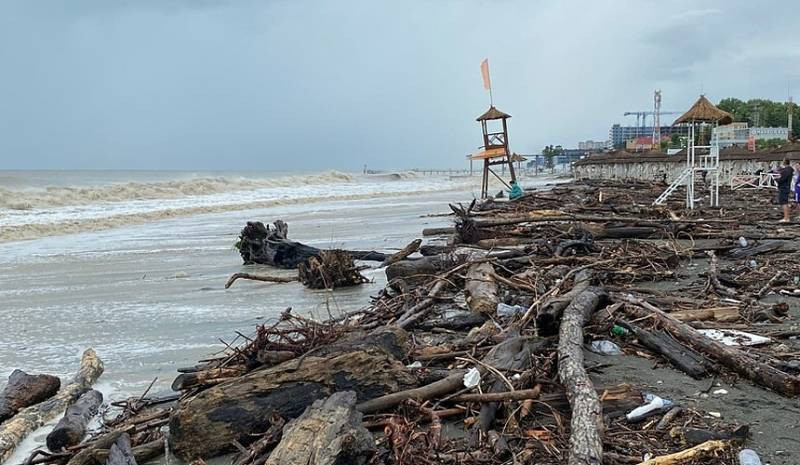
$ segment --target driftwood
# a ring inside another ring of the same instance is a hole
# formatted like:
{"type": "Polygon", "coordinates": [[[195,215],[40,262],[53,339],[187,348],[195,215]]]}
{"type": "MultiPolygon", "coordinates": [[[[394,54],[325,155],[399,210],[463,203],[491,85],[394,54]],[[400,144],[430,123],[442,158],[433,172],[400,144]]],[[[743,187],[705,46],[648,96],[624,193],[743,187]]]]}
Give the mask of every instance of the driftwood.
{"type": "Polygon", "coordinates": [[[681,311],[671,312],[670,315],[674,318],[682,322],[705,321],[713,320],[713,321],[730,323],[742,319],[738,307],[714,307],[712,308],[685,310],[681,311]]]}
{"type": "Polygon", "coordinates": [[[702,356],[675,341],[670,335],[662,331],[656,332],[650,332],[628,322],[623,321],[619,321],[620,325],[630,330],[636,337],[641,344],[656,353],[661,355],[669,361],[672,365],[692,377],[698,379],[704,377],[707,373],[702,356]]]}
{"type": "Polygon", "coordinates": [[[0,425],[0,463],[4,462],[11,454],[19,442],[32,432],[54,418],[91,386],[103,372],[103,364],[93,349],[87,349],[83,354],[79,370],[70,382],[63,386],[56,395],[45,401],[22,410],[13,417],[0,425]]]}
{"type": "Polygon", "coordinates": [[[247,445],[256,439],[253,434],[265,431],[270,425],[269,419],[274,412],[286,419],[296,418],[312,403],[337,391],[350,390],[355,392],[360,402],[392,392],[400,391],[416,382],[401,363],[382,349],[368,348],[320,358],[312,354],[268,368],[254,371],[240,377],[212,387],[192,397],[181,400],[170,418],[171,443],[174,453],[184,459],[215,456],[230,450],[233,440],[247,445]]]}
{"type": "Polygon", "coordinates": [[[724,345],[707,337],[690,326],[675,319],[663,311],[643,300],[629,296],[625,299],[632,304],[622,308],[633,317],[651,317],[679,340],[705,354],[727,367],[759,385],[766,387],[788,397],[794,397],[800,394],[800,378],[788,374],[753,358],[741,350],[724,345]]]}
{"type": "MultiPolygon", "coordinates": [[[[240,376],[244,371],[240,368],[224,368],[215,368],[188,373],[183,373],[177,376],[171,385],[172,391],[177,391],[186,390],[198,386],[206,385],[215,383],[219,380],[224,380],[234,378],[240,376]]],[[[294,358],[294,354],[289,353],[292,355],[288,359],[294,358]]]]}
{"type": "Polygon", "coordinates": [[[362,465],[367,463],[374,453],[375,448],[372,436],[362,425],[362,414],[355,409],[356,395],[352,390],[336,393],[325,399],[316,400],[302,415],[291,421],[284,427],[282,439],[266,461],[264,465],[330,465],[345,464],[362,465]]]}
{"type": "Polygon", "coordinates": [[[597,308],[604,297],[604,290],[590,287],[577,296],[564,311],[560,327],[558,351],[558,371],[559,379],[566,389],[572,412],[569,458],[568,465],[603,464],[603,444],[602,440],[604,428],[602,407],[593,385],[584,367],[583,342],[583,327],[597,308]]]}
{"type": "Polygon", "coordinates": [[[408,259],[398,261],[388,266],[385,271],[388,282],[400,278],[407,280],[417,277],[424,278],[441,273],[454,267],[464,262],[466,257],[462,255],[454,253],[448,253],[436,255],[428,256],[413,260],[408,259]]]}
{"type": "Polygon", "coordinates": [[[362,402],[355,407],[363,413],[371,413],[388,409],[409,399],[413,399],[420,402],[438,396],[450,393],[463,386],[463,377],[466,371],[457,371],[443,379],[424,386],[412,389],[396,392],[362,402]]]}
{"type": "Polygon", "coordinates": [[[60,379],[55,376],[42,374],[38,375],[30,375],[20,370],[14,370],[9,377],[7,385],[0,394],[0,423],[13,416],[20,410],[31,405],[36,404],[53,396],[58,390],[60,386],[60,379]]]}
{"type": "Polygon", "coordinates": [[[573,286],[571,290],[561,295],[547,300],[538,311],[536,317],[536,323],[540,333],[544,335],[551,335],[557,333],[561,317],[564,311],[575,298],[588,288],[594,276],[592,269],[585,269],[578,272],[575,276],[573,286]]]}
{"type": "Polygon", "coordinates": [[[298,272],[299,280],[306,286],[313,289],[333,289],[357,285],[369,282],[367,278],[363,276],[355,265],[353,258],[348,252],[336,250],[320,251],[318,256],[309,257],[308,260],[298,265],[298,272]]]}
{"type": "Polygon", "coordinates": [[[472,312],[494,315],[499,300],[497,283],[492,276],[494,273],[494,267],[489,263],[484,262],[471,265],[467,271],[464,289],[466,297],[467,304],[472,312]]]}
{"type": "MultiPolygon", "coordinates": [[[[163,438],[159,438],[159,439],[147,442],[132,448],[133,458],[138,463],[144,463],[149,461],[164,454],[164,444],[165,442],[163,438]]],[[[99,449],[93,452],[93,459],[98,463],[105,463],[108,458],[111,449],[99,449]]]]}
{"type": "Polygon", "coordinates": [[[238,465],[259,464],[264,463],[273,449],[280,441],[282,437],[282,433],[286,422],[279,414],[275,413],[270,417],[270,426],[264,434],[245,451],[241,451],[232,460],[231,465],[238,465]]]}
{"type": "Polygon", "coordinates": [[[773,253],[782,251],[786,249],[787,244],[782,241],[767,241],[763,243],[755,246],[750,246],[742,248],[735,248],[728,253],[728,257],[736,259],[746,258],[762,254],[773,253]]]}
{"type": "Polygon", "coordinates": [[[675,453],[653,458],[649,460],[640,463],[639,465],[676,465],[694,463],[698,463],[697,460],[705,460],[701,463],[712,463],[707,461],[708,457],[713,457],[726,449],[729,445],[729,441],[715,440],[711,440],[685,450],[675,453]]]}
{"type": "MultiPolygon", "coordinates": [[[[502,372],[510,370],[519,371],[529,368],[532,354],[537,353],[550,345],[548,340],[533,341],[528,338],[519,336],[512,336],[492,348],[482,360],[484,364],[502,372]]],[[[490,432],[499,407],[499,401],[482,403],[475,427],[473,437],[473,443],[478,444],[485,442],[490,432]]],[[[489,394],[503,391],[507,389],[506,380],[498,377],[489,387],[489,394]]]]}
{"type": "Polygon", "coordinates": [[[130,438],[127,433],[123,433],[110,448],[106,462],[106,465],[137,465],[133,450],[132,450],[130,438]]]}
{"type": "Polygon", "coordinates": [[[410,255],[418,251],[420,248],[422,241],[421,239],[416,239],[399,251],[386,258],[380,265],[382,267],[390,265],[398,261],[402,260],[406,258],[410,255]]]}
{"type": "Polygon", "coordinates": [[[463,394],[452,397],[450,400],[454,402],[475,402],[488,403],[512,401],[519,401],[539,398],[542,388],[538,386],[531,389],[523,389],[512,391],[491,392],[480,394],[463,394]]]}
{"type": "Polygon", "coordinates": [[[86,434],[88,422],[96,415],[103,400],[103,396],[98,390],[90,389],[79,397],[75,403],[66,409],[65,416],[61,419],[50,433],[46,436],[46,443],[49,450],[54,452],[59,451],[64,448],[76,445],[81,441],[86,434]]]}
{"type": "MultiPolygon", "coordinates": [[[[292,269],[305,262],[312,257],[319,257],[322,250],[311,246],[288,240],[288,226],[285,222],[278,220],[269,227],[260,222],[248,222],[241,232],[237,245],[244,264],[264,264],[282,268],[292,269]]],[[[384,262],[389,255],[372,251],[346,251],[353,259],[384,262]]]]}
{"type": "Polygon", "coordinates": [[[227,290],[237,279],[244,279],[276,283],[286,283],[299,281],[299,277],[283,277],[259,275],[241,272],[232,274],[226,282],[224,286],[227,290]]]}

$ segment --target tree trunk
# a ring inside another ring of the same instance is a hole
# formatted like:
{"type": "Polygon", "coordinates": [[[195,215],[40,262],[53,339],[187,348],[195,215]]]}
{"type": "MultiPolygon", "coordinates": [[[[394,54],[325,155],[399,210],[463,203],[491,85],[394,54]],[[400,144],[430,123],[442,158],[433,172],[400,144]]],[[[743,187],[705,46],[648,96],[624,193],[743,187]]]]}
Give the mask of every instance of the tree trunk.
{"type": "Polygon", "coordinates": [[[550,299],[544,303],[537,314],[536,319],[537,327],[540,335],[552,335],[558,333],[559,322],[564,311],[570,303],[585,290],[589,287],[594,276],[592,269],[585,269],[578,272],[574,279],[573,286],[571,290],[561,295],[550,299]]]}
{"type": "Polygon", "coordinates": [[[181,400],[170,418],[171,446],[176,455],[187,461],[199,457],[212,457],[230,450],[233,440],[245,445],[256,440],[254,434],[266,431],[270,425],[270,418],[275,412],[285,419],[296,418],[314,401],[338,391],[353,390],[360,402],[404,389],[417,382],[403,365],[381,348],[366,348],[322,357],[311,354],[265,369],[260,369],[210,388],[192,397],[181,400]]]}
{"type": "Polygon", "coordinates": [[[92,417],[96,415],[103,400],[102,394],[98,390],[91,389],[80,396],[74,404],[67,408],[65,415],[57,424],[51,432],[47,435],[46,442],[48,449],[53,452],[57,452],[64,448],[76,445],[82,440],[86,433],[88,424],[92,417]]]}
{"type": "Polygon", "coordinates": [[[362,425],[362,414],[355,409],[356,395],[353,391],[336,392],[328,398],[315,401],[302,415],[288,423],[284,428],[282,439],[266,461],[264,465],[329,465],[344,464],[365,465],[375,452],[373,437],[362,425]]]}
{"type": "Polygon", "coordinates": [[[20,370],[14,370],[9,377],[8,383],[0,395],[0,423],[13,416],[20,410],[24,408],[38,403],[51,397],[56,394],[60,386],[60,380],[58,377],[44,374],[38,375],[30,375],[20,370]]]}
{"type": "Polygon", "coordinates": [[[626,300],[634,305],[622,306],[625,312],[636,318],[643,317],[651,317],[679,340],[693,348],[705,354],[755,383],[775,391],[785,396],[794,397],[800,394],[800,378],[790,375],[751,357],[744,352],[733,347],[729,347],[707,337],[690,326],[675,319],[666,313],[643,300],[634,298],[629,296],[626,300]]]}
{"type": "Polygon", "coordinates": [[[0,425],[0,463],[4,462],[12,454],[17,444],[29,434],[54,418],[92,385],[103,372],[103,364],[93,349],[87,349],[83,354],[80,367],[73,379],[54,396],[47,400],[22,410],[13,417],[0,425]]]}
{"type": "MultiPolygon", "coordinates": [[[[279,219],[269,227],[260,222],[250,222],[241,230],[238,246],[244,264],[265,264],[281,268],[294,269],[300,264],[305,262],[312,257],[319,257],[322,250],[311,246],[288,240],[288,225],[279,219]]],[[[389,255],[372,251],[347,251],[354,259],[383,262],[389,255]]]]}
{"type": "Polygon", "coordinates": [[[428,256],[412,260],[408,259],[398,261],[388,266],[385,271],[388,282],[399,278],[412,278],[415,276],[427,277],[438,274],[462,263],[465,261],[465,257],[459,255],[454,253],[447,253],[438,255],[428,256]]]}
{"type": "Polygon", "coordinates": [[[588,288],[576,297],[564,311],[560,327],[558,351],[558,373],[561,384],[565,387],[572,412],[569,456],[568,465],[602,464],[603,445],[602,438],[604,429],[602,407],[597,394],[584,366],[583,343],[583,328],[604,297],[604,291],[597,288],[588,288]]]}
{"type": "Polygon", "coordinates": [[[489,315],[494,315],[499,301],[497,284],[493,278],[494,268],[490,263],[480,263],[470,266],[467,271],[465,286],[466,302],[471,311],[489,315]]]}

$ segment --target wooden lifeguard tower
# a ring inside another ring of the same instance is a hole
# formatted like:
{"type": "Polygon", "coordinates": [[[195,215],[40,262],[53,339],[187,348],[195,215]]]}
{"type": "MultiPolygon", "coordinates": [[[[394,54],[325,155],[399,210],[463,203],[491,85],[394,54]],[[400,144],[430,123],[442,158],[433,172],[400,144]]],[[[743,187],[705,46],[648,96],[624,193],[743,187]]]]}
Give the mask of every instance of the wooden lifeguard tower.
{"type": "Polygon", "coordinates": [[[491,168],[494,166],[507,164],[509,168],[510,180],[516,182],[516,177],[511,154],[508,144],[508,135],[507,120],[511,116],[499,110],[493,104],[487,111],[476,119],[481,125],[484,145],[482,151],[470,156],[470,160],[483,161],[483,166],[481,190],[481,198],[488,198],[489,175],[491,174],[498,178],[505,186],[510,187],[506,181],[491,168]],[[501,120],[502,128],[497,127],[497,120],[501,120]],[[489,127],[494,125],[494,129],[489,127]]]}

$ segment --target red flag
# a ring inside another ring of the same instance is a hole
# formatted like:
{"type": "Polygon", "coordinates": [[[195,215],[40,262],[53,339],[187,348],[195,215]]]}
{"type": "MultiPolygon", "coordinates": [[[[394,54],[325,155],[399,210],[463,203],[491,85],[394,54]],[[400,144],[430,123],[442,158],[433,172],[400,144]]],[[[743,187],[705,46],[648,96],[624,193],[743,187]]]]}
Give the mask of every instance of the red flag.
{"type": "Polygon", "coordinates": [[[491,84],[489,72],[488,58],[481,61],[481,71],[483,82],[484,89],[488,90],[491,88],[491,84]]]}

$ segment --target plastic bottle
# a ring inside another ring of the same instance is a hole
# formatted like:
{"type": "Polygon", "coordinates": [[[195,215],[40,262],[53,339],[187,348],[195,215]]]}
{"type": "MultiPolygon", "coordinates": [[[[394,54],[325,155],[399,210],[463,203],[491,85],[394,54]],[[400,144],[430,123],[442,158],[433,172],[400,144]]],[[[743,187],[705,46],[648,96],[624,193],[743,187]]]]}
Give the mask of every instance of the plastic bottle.
{"type": "Polygon", "coordinates": [[[504,303],[498,303],[496,308],[496,312],[498,316],[512,316],[522,314],[526,311],[526,308],[518,305],[508,305],[504,303]]]}
{"type": "Polygon", "coordinates": [[[610,341],[606,340],[596,340],[591,342],[590,346],[590,350],[598,354],[605,355],[621,355],[622,351],[618,345],[610,341]]]}
{"type": "Polygon", "coordinates": [[[623,337],[628,336],[631,332],[627,329],[618,325],[614,325],[611,330],[611,333],[616,336],[623,337]]]}
{"type": "Polygon", "coordinates": [[[675,404],[671,401],[660,397],[653,394],[647,393],[644,400],[648,403],[634,409],[626,415],[627,420],[631,422],[636,422],[644,419],[663,410],[670,408],[675,404]]]}
{"type": "Polygon", "coordinates": [[[738,240],[740,247],[745,248],[748,246],[748,241],[742,236],[741,235],[738,239],[738,240]]]}
{"type": "Polygon", "coordinates": [[[751,449],[744,449],[739,452],[739,461],[740,465],[763,465],[759,457],[755,451],[751,449]]]}

